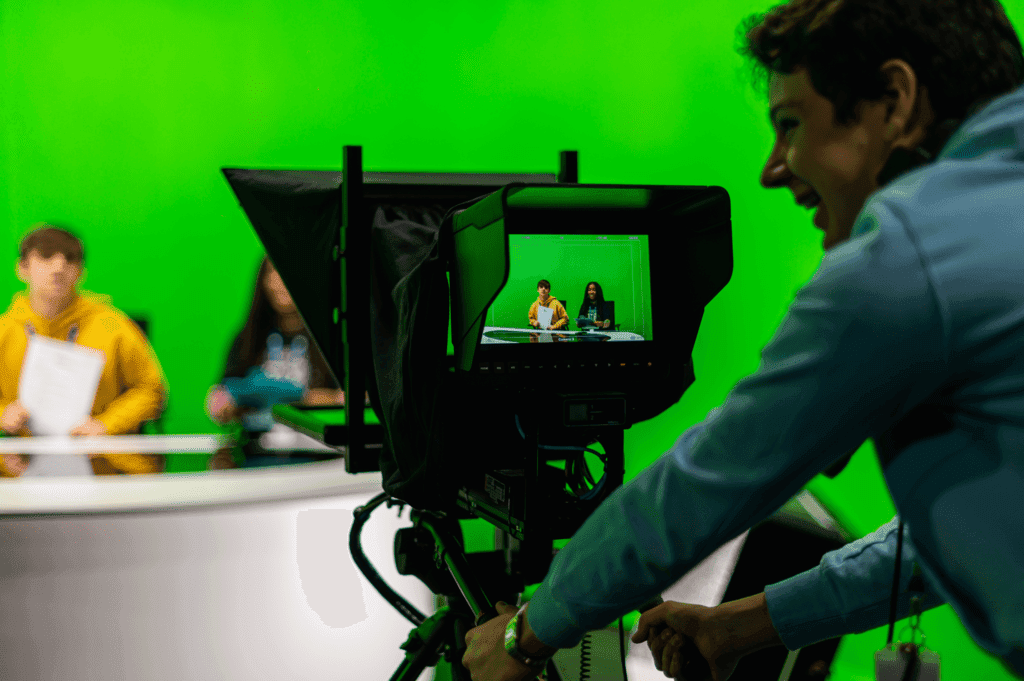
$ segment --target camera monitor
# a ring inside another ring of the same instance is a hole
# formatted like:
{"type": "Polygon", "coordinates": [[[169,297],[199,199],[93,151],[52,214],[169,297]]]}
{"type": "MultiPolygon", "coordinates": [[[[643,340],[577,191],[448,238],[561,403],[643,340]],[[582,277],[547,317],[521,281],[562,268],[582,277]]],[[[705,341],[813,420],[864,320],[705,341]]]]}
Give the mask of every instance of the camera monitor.
{"type": "Polygon", "coordinates": [[[487,311],[481,344],[515,343],[538,344],[554,342],[632,342],[653,340],[650,297],[649,235],[508,234],[510,270],[508,281],[487,311]],[[556,319],[551,307],[531,305],[539,299],[540,282],[545,282],[551,299],[559,301],[565,314],[556,319]],[[548,276],[558,283],[558,289],[552,289],[548,276]]]}
{"type": "Polygon", "coordinates": [[[673,404],[691,382],[690,354],[705,304],[726,284],[733,268],[728,194],[721,187],[511,184],[455,216],[453,223],[452,322],[457,370],[477,384],[521,392],[622,392],[631,395],[631,422],[649,417],[673,404]]]}

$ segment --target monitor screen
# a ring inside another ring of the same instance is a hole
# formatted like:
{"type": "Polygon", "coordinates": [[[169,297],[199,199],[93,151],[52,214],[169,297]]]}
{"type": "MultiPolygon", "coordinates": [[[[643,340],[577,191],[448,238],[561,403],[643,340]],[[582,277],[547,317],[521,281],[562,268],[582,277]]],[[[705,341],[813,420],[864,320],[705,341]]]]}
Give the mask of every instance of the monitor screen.
{"type": "Polygon", "coordinates": [[[514,343],[637,342],[653,340],[650,287],[651,283],[648,235],[510,234],[509,239],[509,279],[489,308],[484,323],[482,344],[514,343]]]}

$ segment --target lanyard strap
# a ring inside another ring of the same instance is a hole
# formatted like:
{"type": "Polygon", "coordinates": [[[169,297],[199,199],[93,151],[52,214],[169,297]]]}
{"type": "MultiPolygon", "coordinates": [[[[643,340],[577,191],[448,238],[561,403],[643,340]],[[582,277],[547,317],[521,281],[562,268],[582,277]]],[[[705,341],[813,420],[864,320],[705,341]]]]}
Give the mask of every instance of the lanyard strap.
{"type": "Polygon", "coordinates": [[[897,551],[894,570],[893,586],[891,595],[890,608],[889,627],[886,648],[892,645],[898,598],[898,589],[900,574],[902,552],[903,532],[903,522],[901,517],[898,526],[897,551]]]}

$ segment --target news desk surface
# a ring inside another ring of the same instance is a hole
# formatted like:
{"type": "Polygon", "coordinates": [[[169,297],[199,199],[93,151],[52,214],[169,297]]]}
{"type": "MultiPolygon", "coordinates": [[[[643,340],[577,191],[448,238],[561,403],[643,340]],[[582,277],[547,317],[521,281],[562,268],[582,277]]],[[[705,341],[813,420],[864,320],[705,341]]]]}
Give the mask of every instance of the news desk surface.
{"type": "Polygon", "coordinates": [[[577,342],[589,342],[644,341],[643,336],[632,332],[597,329],[586,332],[566,329],[549,330],[509,327],[484,327],[481,344],[514,343],[577,342]]]}

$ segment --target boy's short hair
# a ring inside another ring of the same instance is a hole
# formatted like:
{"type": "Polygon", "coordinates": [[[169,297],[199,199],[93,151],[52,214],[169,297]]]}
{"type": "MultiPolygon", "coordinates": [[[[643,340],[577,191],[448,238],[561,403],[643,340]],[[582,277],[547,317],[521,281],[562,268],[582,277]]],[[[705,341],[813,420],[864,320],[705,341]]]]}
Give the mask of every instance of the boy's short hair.
{"type": "Polygon", "coordinates": [[[33,249],[38,251],[42,258],[48,259],[57,253],[62,253],[69,263],[80,264],[84,262],[84,247],[80,239],[65,228],[50,224],[44,223],[37,226],[22,239],[19,250],[19,259],[24,263],[33,249]]]}
{"type": "Polygon", "coordinates": [[[538,282],[537,287],[538,289],[542,286],[547,287],[545,288],[551,289],[551,285],[549,281],[545,279],[543,279],[538,282]]]}

